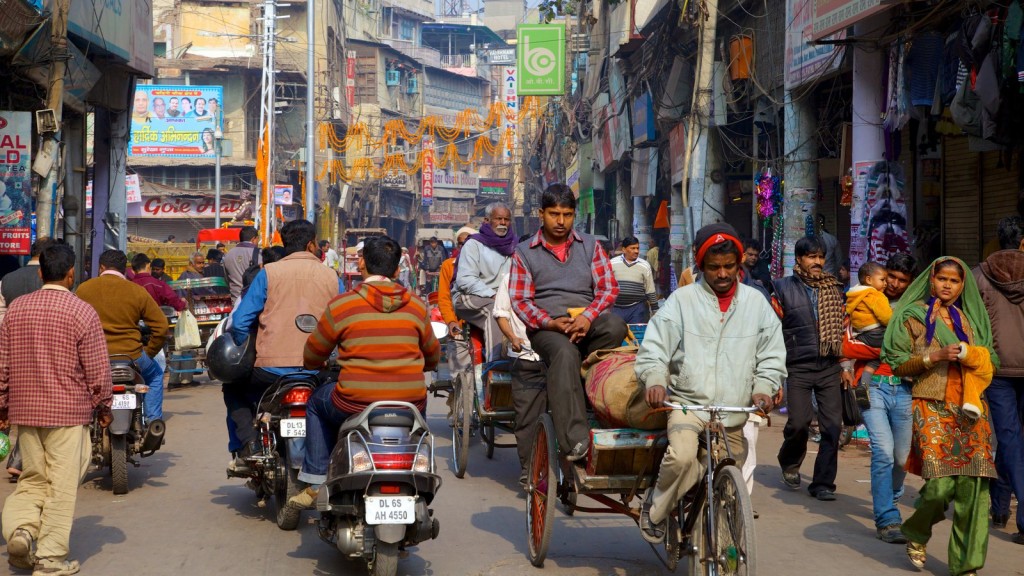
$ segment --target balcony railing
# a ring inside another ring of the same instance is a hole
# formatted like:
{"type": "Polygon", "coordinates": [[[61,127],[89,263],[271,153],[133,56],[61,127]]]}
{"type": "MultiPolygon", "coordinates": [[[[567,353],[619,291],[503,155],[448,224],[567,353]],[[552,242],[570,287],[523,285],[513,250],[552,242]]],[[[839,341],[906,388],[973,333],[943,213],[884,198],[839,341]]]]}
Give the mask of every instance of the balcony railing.
{"type": "Polygon", "coordinates": [[[382,40],[388,43],[395,49],[403,54],[416,60],[425,65],[432,66],[438,68],[442,67],[440,51],[429,47],[417,46],[411,41],[390,38],[382,40]]]}

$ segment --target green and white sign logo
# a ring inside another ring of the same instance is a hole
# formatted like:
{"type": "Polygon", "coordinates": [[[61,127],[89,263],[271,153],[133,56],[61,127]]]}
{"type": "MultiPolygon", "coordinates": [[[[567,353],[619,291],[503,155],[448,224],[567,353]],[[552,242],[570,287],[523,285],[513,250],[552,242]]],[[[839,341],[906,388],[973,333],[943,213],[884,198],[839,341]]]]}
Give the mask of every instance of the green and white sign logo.
{"type": "Polygon", "coordinates": [[[522,24],[517,26],[517,52],[518,84],[517,91],[519,96],[538,95],[560,95],[565,93],[566,47],[564,24],[522,24]]]}

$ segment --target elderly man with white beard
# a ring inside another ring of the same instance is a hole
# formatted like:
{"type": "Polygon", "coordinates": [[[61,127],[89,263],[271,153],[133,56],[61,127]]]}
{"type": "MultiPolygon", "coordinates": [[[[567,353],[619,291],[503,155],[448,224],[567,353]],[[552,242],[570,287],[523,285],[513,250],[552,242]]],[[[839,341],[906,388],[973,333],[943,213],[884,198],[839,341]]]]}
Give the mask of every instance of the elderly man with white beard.
{"type": "Polygon", "coordinates": [[[519,240],[511,227],[511,210],[504,202],[493,202],[486,207],[486,216],[479,232],[469,237],[461,251],[455,265],[455,279],[452,298],[457,316],[484,331],[487,348],[485,358],[489,362],[500,358],[502,336],[492,312],[495,298],[500,281],[510,270],[512,255],[519,240]]]}

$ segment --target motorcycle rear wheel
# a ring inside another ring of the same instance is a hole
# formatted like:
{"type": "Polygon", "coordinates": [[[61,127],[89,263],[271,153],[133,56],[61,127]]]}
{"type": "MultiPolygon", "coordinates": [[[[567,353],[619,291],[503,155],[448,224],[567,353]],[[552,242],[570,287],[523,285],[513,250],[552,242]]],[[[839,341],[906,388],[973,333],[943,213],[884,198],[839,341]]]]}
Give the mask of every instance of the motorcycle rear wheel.
{"type": "Polygon", "coordinates": [[[127,439],[125,435],[121,434],[110,434],[110,463],[112,487],[113,494],[120,495],[128,493],[127,448],[127,439]]]}
{"type": "Polygon", "coordinates": [[[397,572],[398,554],[399,552],[397,543],[386,543],[378,542],[375,546],[375,555],[372,572],[372,576],[395,576],[397,572]]]}
{"type": "Polygon", "coordinates": [[[300,492],[298,477],[298,471],[289,465],[286,443],[282,443],[279,448],[277,470],[277,477],[274,495],[276,508],[276,523],[281,530],[295,530],[299,523],[302,511],[288,506],[288,500],[300,492]]]}

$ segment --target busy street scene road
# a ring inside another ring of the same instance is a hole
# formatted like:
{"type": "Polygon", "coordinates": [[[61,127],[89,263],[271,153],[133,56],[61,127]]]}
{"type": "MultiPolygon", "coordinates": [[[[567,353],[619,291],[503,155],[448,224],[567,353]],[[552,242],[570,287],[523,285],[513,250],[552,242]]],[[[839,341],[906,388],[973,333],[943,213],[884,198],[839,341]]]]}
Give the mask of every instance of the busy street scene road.
{"type": "Polygon", "coordinates": [[[779,576],[891,574],[1024,575],[1024,159],[1024,0],[0,0],[0,564],[17,576],[234,574],[779,576]]]}
{"type": "MultiPolygon", "coordinates": [[[[309,511],[295,532],[280,531],[273,522],[273,503],[262,509],[242,481],[224,478],[228,455],[223,435],[223,406],[219,385],[202,380],[192,386],[169,389],[164,400],[169,433],[164,449],[129,470],[129,494],[112,496],[108,474],[92,469],[79,493],[70,555],[82,562],[82,574],[112,574],[131,566],[132,573],[156,576],[186,574],[303,574],[347,576],[365,573],[362,566],[342,559],[336,548],[319,540],[309,511]]],[[[433,398],[430,403],[428,423],[437,435],[438,466],[445,483],[433,505],[442,528],[438,539],[418,545],[400,564],[401,575],[514,576],[529,574],[596,576],[651,576],[669,574],[643,540],[635,523],[616,515],[556,515],[549,556],[542,569],[533,568],[526,556],[525,500],[518,486],[514,449],[498,449],[490,461],[479,438],[474,441],[466,478],[456,479],[452,473],[451,441],[444,417],[444,400],[433,398]]],[[[758,447],[762,463],[755,472],[754,507],[760,515],[756,523],[759,574],[776,575],[802,573],[835,576],[915,573],[905,560],[903,547],[877,541],[871,520],[868,451],[856,440],[840,453],[838,500],[824,503],[785,488],[773,457],[781,441],[783,416],[774,415],[771,427],[762,427],[758,447]]],[[[1018,546],[1012,542],[1013,530],[992,530],[986,573],[1008,575],[1024,574],[1018,546]]],[[[928,574],[945,574],[946,548],[938,545],[930,554],[928,574]]],[[[900,507],[909,514],[920,482],[911,481],[900,507]]],[[[936,528],[935,541],[946,541],[948,524],[936,528]]],[[[0,500],[10,494],[15,484],[0,484],[0,500]]]]}

